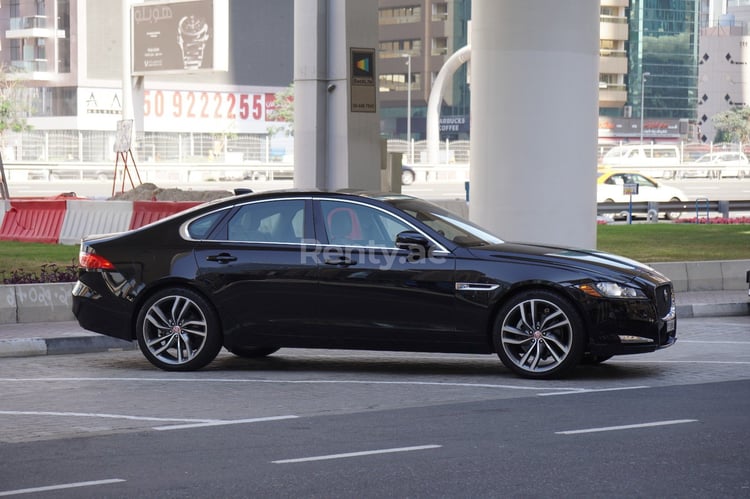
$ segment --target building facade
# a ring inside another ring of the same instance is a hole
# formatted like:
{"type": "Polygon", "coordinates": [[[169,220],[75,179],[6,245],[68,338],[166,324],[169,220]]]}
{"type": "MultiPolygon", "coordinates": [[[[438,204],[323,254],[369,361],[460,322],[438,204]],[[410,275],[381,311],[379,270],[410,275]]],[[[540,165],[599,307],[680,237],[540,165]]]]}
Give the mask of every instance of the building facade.
{"type": "MultiPolygon", "coordinates": [[[[123,47],[122,0],[0,0],[0,62],[6,68],[5,77],[17,79],[23,84],[31,131],[6,139],[5,160],[32,161],[108,161],[113,155],[114,133],[122,116],[123,47]]],[[[293,77],[293,0],[227,0],[229,11],[225,50],[229,57],[227,71],[192,71],[173,74],[146,74],[143,78],[143,129],[138,131],[133,149],[145,160],[179,161],[212,159],[219,156],[236,160],[265,160],[276,147],[269,143],[269,129],[273,124],[267,121],[267,110],[273,105],[274,95],[291,84],[293,77]],[[274,37],[269,36],[269,26],[273,26],[274,37]]],[[[291,147],[284,141],[282,148],[291,147]]]]}
{"type": "MultiPolygon", "coordinates": [[[[24,143],[35,145],[13,150],[6,158],[53,160],[62,158],[89,161],[107,159],[121,109],[122,37],[122,0],[0,0],[0,62],[27,85],[26,104],[34,130],[25,135],[24,143]]],[[[136,146],[145,158],[199,158],[230,152],[252,159],[268,153],[269,124],[264,119],[273,94],[293,82],[293,0],[229,0],[228,71],[145,76],[144,128],[136,146]],[[231,119],[232,111],[220,112],[233,102],[239,107],[244,101],[257,119],[231,119]],[[189,106],[206,108],[197,114],[189,106]],[[219,112],[206,114],[212,104],[219,112]]],[[[724,98],[711,96],[709,106],[698,89],[699,25],[714,22],[723,10],[710,0],[600,0],[600,67],[599,80],[600,140],[614,142],[638,140],[692,139],[687,123],[710,119],[709,107],[724,98]]],[[[379,12],[378,78],[382,136],[405,140],[408,129],[415,141],[424,140],[426,107],[434,80],[449,55],[470,42],[471,0],[378,0],[379,12]]],[[[470,63],[458,69],[444,93],[441,111],[441,139],[462,140],[470,138],[470,63]]],[[[727,0],[736,9],[749,9],[745,0],[727,0]]],[[[732,97],[732,102],[743,102],[747,99],[732,97]]],[[[711,63],[721,60],[712,55],[711,63]]]]}
{"type": "MultiPolygon", "coordinates": [[[[412,139],[421,140],[425,138],[426,130],[425,118],[427,104],[434,80],[447,58],[468,43],[469,21],[471,17],[471,0],[417,0],[409,2],[402,0],[379,0],[379,41],[378,54],[382,133],[387,137],[405,139],[409,125],[407,117],[408,100],[411,96],[411,127],[412,139]]],[[[441,116],[451,116],[441,130],[441,137],[455,140],[468,138],[470,99],[468,69],[465,64],[455,73],[449,86],[444,93],[441,116]]]]}
{"type": "Polygon", "coordinates": [[[750,24],[750,0],[715,0],[705,6],[713,15],[701,28],[699,71],[699,91],[698,122],[700,129],[700,140],[705,143],[715,142],[717,138],[713,117],[722,112],[750,105],[750,71],[748,64],[750,60],[750,34],[747,29],[750,24]]]}

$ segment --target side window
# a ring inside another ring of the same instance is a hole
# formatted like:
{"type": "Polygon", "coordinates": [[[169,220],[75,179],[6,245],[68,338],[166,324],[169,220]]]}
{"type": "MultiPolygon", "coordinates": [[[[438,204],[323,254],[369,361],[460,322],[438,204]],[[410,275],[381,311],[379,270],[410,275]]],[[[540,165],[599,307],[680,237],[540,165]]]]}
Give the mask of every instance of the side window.
{"type": "Polygon", "coordinates": [[[369,206],[339,201],[328,201],[322,200],[320,204],[329,243],[338,245],[359,246],[368,246],[394,248],[397,233],[414,229],[390,214],[369,206]]]}
{"type": "Polygon", "coordinates": [[[211,230],[220,218],[221,218],[226,214],[227,210],[215,212],[204,216],[191,222],[187,229],[188,234],[190,238],[199,240],[207,238],[211,230]]]}
{"type": "Polygon", "coordinates": [[[261,201],[244,205],[232,216],[227,225],[227,239],[233,241],[289,243],[300,243],[304,236],[305,200],[280,200],[278,201],[261,201]]]}

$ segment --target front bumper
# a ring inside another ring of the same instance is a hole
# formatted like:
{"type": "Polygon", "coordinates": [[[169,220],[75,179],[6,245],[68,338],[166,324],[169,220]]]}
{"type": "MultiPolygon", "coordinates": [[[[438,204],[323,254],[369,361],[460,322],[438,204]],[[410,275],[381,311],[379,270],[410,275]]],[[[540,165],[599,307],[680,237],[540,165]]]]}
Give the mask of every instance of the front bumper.
{"type": "Polygon", "coordinates": [[[592,318],[594,326],[589,339],[588,351],[592,354],[606,356],[645,353],[672,346],[676,341],[676,304],[671,287],[669,287],[669,297],[659,303],[648,300],[631,300],[611,301],[601,304],[592,318]]]}

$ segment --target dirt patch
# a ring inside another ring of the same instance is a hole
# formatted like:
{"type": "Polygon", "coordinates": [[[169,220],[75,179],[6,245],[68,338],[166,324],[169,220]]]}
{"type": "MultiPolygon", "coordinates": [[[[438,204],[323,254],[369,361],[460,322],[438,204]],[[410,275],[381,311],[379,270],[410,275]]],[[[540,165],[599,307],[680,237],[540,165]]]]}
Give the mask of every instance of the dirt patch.
{"type": "Polygon", "coordinates": [[[225,197],[232,196],[232,192],[224,190],[201,191],[185,190],[173,188],[162,189],[152,183],[144,183],[128,191],[116,194],[110,199],[115,200],[140,201],[195,201],[204,202],[225,197]]]}

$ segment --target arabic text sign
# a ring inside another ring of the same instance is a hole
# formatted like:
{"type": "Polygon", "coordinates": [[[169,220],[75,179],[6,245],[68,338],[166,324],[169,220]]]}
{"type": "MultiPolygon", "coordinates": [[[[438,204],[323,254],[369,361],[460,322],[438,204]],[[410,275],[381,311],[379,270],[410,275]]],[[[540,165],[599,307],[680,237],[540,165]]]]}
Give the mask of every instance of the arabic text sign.
{"type": "Polygon", "coordinates": [[[193,72],[201,70],[226,70],[215,58],[216,49],[221,48],[226,54],[227,44],[226,29],[221,28],[223,23],[215,17],[215,4],[223,0],[194,0],[179,2],[145,4],[133,5],[132,10],[132,32],[133,36],[132,55],[132,69],[134,74],[141,74],[155,72],[193,72]]]}

